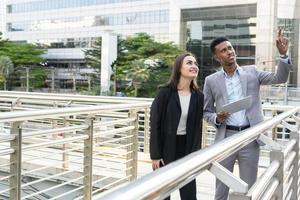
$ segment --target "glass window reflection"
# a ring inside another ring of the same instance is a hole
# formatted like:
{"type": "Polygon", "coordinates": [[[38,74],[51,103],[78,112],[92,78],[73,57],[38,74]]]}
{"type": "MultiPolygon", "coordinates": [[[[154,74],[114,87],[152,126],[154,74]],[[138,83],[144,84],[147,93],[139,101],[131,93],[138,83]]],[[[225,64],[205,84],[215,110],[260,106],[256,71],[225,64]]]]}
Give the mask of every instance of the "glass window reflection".
{"type": "Polygon", "coordinates": [[[205,8],[189,10],[183,10],[182,14],[183,22],[187,27],[182,40],[185,42],[187,50],[195,54],[198,59],[200,70],[199,76],[201,84],[203,85],[205,77],[218,70],[219,64],[214,61],[209,47],[212,40],[219,36],[226,36],[233,44],[238,56],[237,58],[239,65],[255,64],[256,23],[256,4],[250,5],[225,7],[205,8]]]}
{"type": "Polygon", "coordinates": [[[104,26],[113,25],[140,24],[163,23],[168,22],[169,17],[168,16],[168,10],[160,10],[156,11],[141,12],[131,13],[125,13],[114,15],[89,16],[81,17],[72,17],[60,19],[43,20],[39,20],[9,23],[10,29],[6,29],[10,32],[19,31],[34,31],[55,29],[78,28],[83,27],[104,26]]]}
{"type": "Polygon", "coordinates": [[[25,12],[40,11],[58,9],[69,8],[87,6],[98,5],[107,4],[111,4],[129,2],[140,1],[142,0],[39,0],[41,1],[23,2],[25,3],[12,4],[7,6],[7,12],[10,13],[20,13],[25,12]]]}

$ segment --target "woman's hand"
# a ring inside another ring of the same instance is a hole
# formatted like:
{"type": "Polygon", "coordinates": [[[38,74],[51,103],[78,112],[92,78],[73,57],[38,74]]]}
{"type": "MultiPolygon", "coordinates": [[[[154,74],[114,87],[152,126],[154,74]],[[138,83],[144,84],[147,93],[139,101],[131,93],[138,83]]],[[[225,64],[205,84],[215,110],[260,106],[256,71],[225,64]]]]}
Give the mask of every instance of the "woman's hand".
{"type": "Polygon", "coordinates": [[[155,170],[161,167],[161,163],[163,167],[164,164],[165,166],[163,159],[158,159],[160,160],[152,160],[152,169],[155,170]]]}

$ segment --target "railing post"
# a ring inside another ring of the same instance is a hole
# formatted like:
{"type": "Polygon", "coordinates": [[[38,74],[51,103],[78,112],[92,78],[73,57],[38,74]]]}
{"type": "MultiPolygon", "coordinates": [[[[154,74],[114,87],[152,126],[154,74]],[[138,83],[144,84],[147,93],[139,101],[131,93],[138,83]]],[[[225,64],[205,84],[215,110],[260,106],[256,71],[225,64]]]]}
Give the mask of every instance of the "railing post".
{"type": "Polygon", "coordinates": [[[300,125],[299,123],[295,126],[297,127],[296,131],[292,131],[290,134],[290,139],[295,139],[296,141],[296,143],[293,148],[293,152],[294,150],[296,154],[294,161],[293,159],[292,165],[294,166],[291,175],[292,178],[293,176],[293,179],[291,187],[293,191],[292,194],[291,199],[298,199],[298,184],[299,174],[298,176],[299,170],[299,137],[300,129],[300,125]]]}
{"type": "Polygon", "coordinates": [[[11,141],[10,146],[13,150],[14,148],[14,153],[10,154],[10,174],[11,176],[9,181],[10,189],[10,199],[19,200],[21,199],[21,179],[22,155],[22,131],[21,126],[20,128],[22,122],[13,122],[11,125],[11,134],[16,136],[14,140],[11,141]]]}
{"type": "Polygon", "coordinates": [[[138,151],[138,120],[137,112],[135,109],[131,109],[129,112],[129,118],[135,118],[135,121],[131,122],[130,125],[135,127],[134,129],[129,131],[128,144],[127,148],[126,169],[126,177],[129,177],[129,180],[132,181],[136,179],[137,177],[137,171],[138,151]]]}
{"type": "MultiPolygon", "coordinates": [[[[272,129],[272,140],[276,140],[277,138],[277,126],[274,126],[272,129]]],[[[272,110],[272,117],[275,117],[277,114],[277,110],[272,110]]]]}
{"type": "Polygon", "coordinates": [[[207,138],[208,130],[208,123],[204,120],[203,119],[202,132],[202,144],[201,144],[203,149],[204,148],[205,148],[207,144],[207,140],[208,136],[207,138]]]}
{"type": "MultiPolygon", "coordinates": [[[[70,145],[66,143],[64,143],[62,148],[63,152],[62,158],[63,160],[63,169],[68,169],[69,167],[69,156],[67,152],[66,151],[69,147],[70,145]]],[[[63,123],[64,127],[68,126],[69,124],[68,120],[67,119],[69,118],[65,117],[63,123]]],[[[67,132],[63,132],[62,134],[63,138],[67,138],[68,136],[67,132]]]]}
{"type": "Polygon", "coordinates": [[[84,169],[83,168],[84,178],[84,200],[88,200],[92,199],[92,181],[93,157],[93,119],[91,118],[87,118],[85,122],[88,126],[89,127],[85,130],[85,134],[89,136],[84,142],[84,149],[83,153],[84,153],[83,165],[84,169]]]}
{"type": "Polygon", "coordinates": [[[277,160],[279,163],[280,164],[278,169],[274,176],[275,179],[276,177],[279,181],[279,184],[274,194],[275,199],[278,200],[282,200],[283,196],[283,190],[284,172],[284,152],[283,154],[282,150],[278,150],[272,149],[270,153],[270,163],[271,163],[275,160],[277,160]]]}
{"type": "Polygon", "coordinates": [[[144,120],[144,153],[149,153],[149,127],[150,122],[149,117],[149,108],[146,108],[145,110],[144,117],[145,115],[144,120]]]}

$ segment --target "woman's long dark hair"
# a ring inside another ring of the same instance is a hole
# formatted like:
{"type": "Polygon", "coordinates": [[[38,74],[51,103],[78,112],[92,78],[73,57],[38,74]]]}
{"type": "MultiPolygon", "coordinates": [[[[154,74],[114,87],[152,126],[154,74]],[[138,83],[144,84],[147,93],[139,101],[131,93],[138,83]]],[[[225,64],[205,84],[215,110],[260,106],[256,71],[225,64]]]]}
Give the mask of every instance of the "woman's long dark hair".
{"type": "MultiPolygon", "coordinates": [[[[168,85],[172,87],[172,88],[177,90],[177,86],[178,86],[181,74],[181,69],[183,62],[184,58],[188,56],[193,56],[195,59],[195,57],[192,53],[188,52],[182,54],[177,56],[174,62],[174,63],[171,75],[169,80],[167,84],[165,85],[168,85]]],[[[199,87],[197,83],[197,78],[194,78],[191,83],[190,86],[190,90],[193,91],[199,89],[199,87]]]]}

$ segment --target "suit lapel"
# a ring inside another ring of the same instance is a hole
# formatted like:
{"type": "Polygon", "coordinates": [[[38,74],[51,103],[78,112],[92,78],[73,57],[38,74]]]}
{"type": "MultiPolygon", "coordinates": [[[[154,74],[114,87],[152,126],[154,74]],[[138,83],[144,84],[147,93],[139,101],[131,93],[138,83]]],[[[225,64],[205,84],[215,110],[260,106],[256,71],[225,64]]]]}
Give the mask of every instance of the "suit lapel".
{"type": "Polygon", "coordinates": [[[219,85],[218,86],[217,88],[219,88],[221,93],[222,93],[223,99],[226,105],[228,102],[228,96],[225,80],[224,75],[222,71],[219,71],[217,75],[216,82],[215,84],[219,85]],[[221,87],[219,87],[220,84],[221,87]]]}
{"type": "Polygon", "coordinates": [[[178,91],[177,90],[173,90],[173,96],[176,102],[177,106],[181,109],[180,101],[178,91]]]}
{"type": "Polygon", "coordinates": [[[190,100],[189,105],[188,114],[187,118],[188,120],[195,108],[195,107],[192,106],[195,105],[196,105],[197,101],[196,103],[197,98],[196,100],[197,95],[196,97],[196,92],[194,91],[192,91],[190,100]]]}
{"type": "Polygon", "coordinates": [[[242,93],[243,97],[246,97],[247,95],[247,72],[245,71],[241,68],[239,69],[242,69],[238,72],[240,72],[240,80],[242,88],[242,93]]]}

